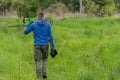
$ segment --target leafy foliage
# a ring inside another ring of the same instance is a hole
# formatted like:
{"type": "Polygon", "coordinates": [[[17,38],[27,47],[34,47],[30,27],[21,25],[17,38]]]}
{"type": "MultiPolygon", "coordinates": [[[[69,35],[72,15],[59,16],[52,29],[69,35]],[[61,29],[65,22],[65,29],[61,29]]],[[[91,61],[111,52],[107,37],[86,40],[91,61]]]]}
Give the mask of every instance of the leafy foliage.
{"type": "Polygon", "coordinates": [[[86,12],[87,10],[88,15],[94,14],[92,15],[97,16],[110,16],[114,13],[116,8],[115,5],[114,1],[112,0],[88,0],[90,1],[86,0],[84,2],[86,12]]]}
{"type": "MultiPolygon", "coordinates": [[[[44,10],[48,10],[52,9],[52,10],[52,11],[55,11],[55,14],[57,9],[58,9],[57,13],[58,11],[59,13],[59,9],[57,8],[54,8],[55,7],[53,6],[60,4],[58,3],[62,3],[60,5],[62,4],[63,7],[63,5],[67,8],[64,8],[70,12],[75,12],[80,10],[80,0],[0,0],[0,11],[3,11],[4,13],[8,10],[10,9],[15,10],[16,10],[17,14],[21,17],[35,17],[38,10],[40,9],[44,10]],[[56,10],[54,10],[53,10],[54,9],[56,10]]],[[[83,8],[84,12],[91,16],[111,16],[116,10],[119,11],[120,11],[120,1],[118,0],[82,0],[83,4],[83,8]]]]}
{"type": "Polygon", "coordinates": [[[51,3],[50,7],[48,7],[47,12],[48,12],[57,16],[57,17],[61,16],[68,11],[65,5],[64,4],[59,2],[60,3],[52,4],[51,3]]]}
{"type": "Polygon", "coordinates": [[[6,10],[9,10],[11,5],[11,1],[7,0],[4,0],[0,1],[0,11],[3,11],[4,13],[4,17],[6,14],[6,10]]]}

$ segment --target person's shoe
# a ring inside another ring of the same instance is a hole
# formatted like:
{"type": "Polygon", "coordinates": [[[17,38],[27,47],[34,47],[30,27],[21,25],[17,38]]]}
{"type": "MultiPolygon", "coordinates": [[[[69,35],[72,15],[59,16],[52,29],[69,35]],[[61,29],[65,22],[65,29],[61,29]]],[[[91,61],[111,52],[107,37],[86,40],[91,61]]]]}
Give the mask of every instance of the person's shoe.
{"type": "Polygon", "coordinates": [[[43,75],[43,79],[46,79],[48,77],[45,75],[43,75]]]}
{"type": "Polygon", "coordinates": [[[46,73],[47,72],[43,72],[42,74],[44,80],[45,79],[47,78],[46,73]]]}

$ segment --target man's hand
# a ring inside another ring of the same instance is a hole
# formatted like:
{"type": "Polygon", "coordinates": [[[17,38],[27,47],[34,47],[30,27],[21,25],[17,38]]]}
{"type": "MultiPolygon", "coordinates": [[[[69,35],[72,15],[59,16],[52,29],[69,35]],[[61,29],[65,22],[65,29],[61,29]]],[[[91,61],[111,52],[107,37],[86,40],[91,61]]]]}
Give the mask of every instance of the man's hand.
{"type": "Polygon", "coordinates": [[[53,59],[58,53],[56,49],[52,49],[51,47],[51,51],[50,54],[53,59]]]}
{"type": "Polygon", "coordinates": [[[29,19],[29,23],[27,24],[32,24],[34,21],[35,20],[29,19]]]}

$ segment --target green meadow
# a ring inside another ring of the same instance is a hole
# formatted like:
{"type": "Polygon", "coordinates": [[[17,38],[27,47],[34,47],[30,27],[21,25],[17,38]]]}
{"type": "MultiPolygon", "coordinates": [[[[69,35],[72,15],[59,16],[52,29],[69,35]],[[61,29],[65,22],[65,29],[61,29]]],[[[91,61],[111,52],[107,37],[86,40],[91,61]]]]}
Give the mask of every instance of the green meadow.
{"type": "MultiPolygon", "coordinates": [[[[63,18],[64,19],[54,20],[54,24],[52,26],[53,35],[54,37],[55,47],[58,51],[58,55],[53,59],[52,59],[49,54],[49,60],[48,64],[47,73],[48,78],[45,80],[120,80],[120,18],[85,18],[87,19],[79,18],[73,18],[69,19],[63,18]]],[[[18,31],[18,29],[14,27],[8,27],[11,25],[22,24],[22,19],[10,18],[0,18],[0,80],[39,80],[37,79],[36,78],[35,67],[33,55],[33,37],[31,32],[29,35],[24,35],[23,32],[25,27],[21,27],[18,31]]]]}

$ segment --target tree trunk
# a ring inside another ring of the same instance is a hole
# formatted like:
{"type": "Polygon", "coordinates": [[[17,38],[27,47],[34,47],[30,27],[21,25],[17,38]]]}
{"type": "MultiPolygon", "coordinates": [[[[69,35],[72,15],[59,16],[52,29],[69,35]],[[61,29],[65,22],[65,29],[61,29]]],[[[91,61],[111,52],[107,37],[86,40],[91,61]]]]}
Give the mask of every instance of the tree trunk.
{"type": "Polygon", "coordinates": [[[5,12],[3,10],[3,16],[2,14],[3,18],[5,16],[5,12]]]}
{"type": "Polygon", "coordinates": [[[82,0],[79,1],[80,5],[80,15],[82,12],[82,0]]]}
{"type": "Polygon", "coordinates": [[[3,15],[5,18],[6,14],[6,10],[3,10],[3,15]]]}

